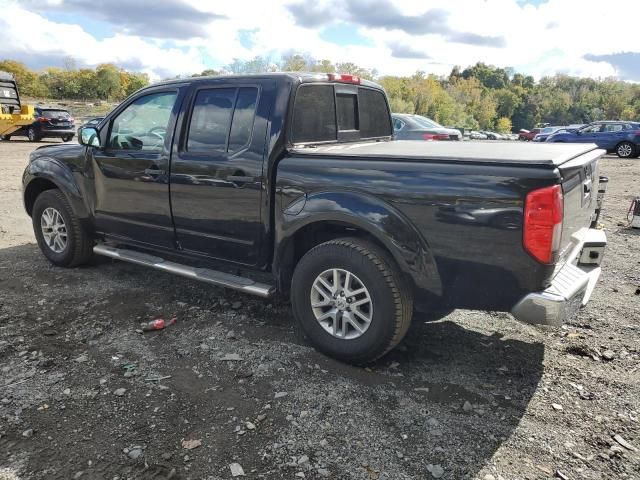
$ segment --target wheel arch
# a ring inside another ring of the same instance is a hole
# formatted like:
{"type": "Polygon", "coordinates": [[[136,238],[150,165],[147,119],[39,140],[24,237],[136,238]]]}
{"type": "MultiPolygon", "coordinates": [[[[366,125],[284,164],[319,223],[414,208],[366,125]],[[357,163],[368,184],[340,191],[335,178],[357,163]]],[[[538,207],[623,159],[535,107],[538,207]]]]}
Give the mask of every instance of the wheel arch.
{"type": "Polygon", "coordinates": [[[273,270],[281,290],[287,291],[295,267],[304,254],[316,245],[333,239],[347,236],[365,238],[377,245],[390,254],[402,272],[409,279],[416,289],[424,290],[439,298],[442,294],[442,284],[435,260],[426,241],[407,217],[391,205],[375,197],[365,194],[349,192],[322,192],[308,196],[301,211],[295,215],[282,214],[282,223],[277,230],[274,255],[273,270]]]}
{"type": "Polygon", "coordinates": [[[80,191],[70,168],[54,159],[46,157],[36,159],[29,164],[23,175],[23,200],[25,209],[31,217],[34,204],[38,196],[44,191],[52,189],[59,189],[67,198],[74,214],[79,218],[83,219],[87,217],[87,210],[80,191]]]}

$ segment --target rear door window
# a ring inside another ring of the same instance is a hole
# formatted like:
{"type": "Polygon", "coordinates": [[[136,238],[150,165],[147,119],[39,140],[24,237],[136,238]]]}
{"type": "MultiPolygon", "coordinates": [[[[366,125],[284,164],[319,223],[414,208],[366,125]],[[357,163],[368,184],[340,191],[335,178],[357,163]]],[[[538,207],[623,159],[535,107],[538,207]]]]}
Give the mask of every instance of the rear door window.
{"type": "Polygon", "coordinates": [[[604,129],[605,132],[619,132],[623,130],[624,128],[625,127],[621,124],[605,124],[604,129]]]}
{"type": "Polygon", "coordinates": [[[258,97],[258,89],[254,87],[246,87],[234,88],[217,88],[198,90],[194,102],[187,135],[186,150],[191,153],[202,154],[237,152],[249,144],[252,133],[258,97]]]}
{"type": "Polygon", "coordinates": [[[255,115],[258,96],[258,89],[254,87],[244,87],[239,89],[236,101],[231,127],[228,150],[230,152],[237,152],[249,144],[252,134],[255,115]]]}
{"type": "Polygon", "coordinates": [[[213,151],[226,151],[227,141],[236,94],[236,88],[221,88],[198,91],[194,102],[187,140],[187,151],[194,153],[207,153],[213,151]]]}

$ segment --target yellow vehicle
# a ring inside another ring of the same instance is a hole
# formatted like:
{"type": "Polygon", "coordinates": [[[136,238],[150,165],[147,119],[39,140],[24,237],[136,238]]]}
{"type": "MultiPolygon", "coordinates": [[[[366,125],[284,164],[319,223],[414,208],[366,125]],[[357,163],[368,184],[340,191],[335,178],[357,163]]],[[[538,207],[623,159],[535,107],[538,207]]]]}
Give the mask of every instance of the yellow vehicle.
{"type": "Polygon", "coordinates": [[[31,125],[34,121],[34,107],[30,105],[21,105],[16,82],[12,75],[8,73],[0,71],[0,137],[3,140],[8,140],[12,133],[24,126],[31,125]]]}

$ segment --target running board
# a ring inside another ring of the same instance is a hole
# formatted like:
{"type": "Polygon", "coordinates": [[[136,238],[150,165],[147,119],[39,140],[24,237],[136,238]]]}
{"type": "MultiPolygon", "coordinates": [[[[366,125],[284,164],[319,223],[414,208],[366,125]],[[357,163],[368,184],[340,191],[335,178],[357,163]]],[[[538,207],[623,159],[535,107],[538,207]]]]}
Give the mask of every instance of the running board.
{"type": "Polygon", "coordinates": [[[188,278],[262,297],[267,298],[273,295],[275,291],[275,286],[256,282],[250,279],[210,269],[193,267],[169,261],[159,257],[135,251],[98,244],[93,249],[93,253],[152,268],[188,278]]]}

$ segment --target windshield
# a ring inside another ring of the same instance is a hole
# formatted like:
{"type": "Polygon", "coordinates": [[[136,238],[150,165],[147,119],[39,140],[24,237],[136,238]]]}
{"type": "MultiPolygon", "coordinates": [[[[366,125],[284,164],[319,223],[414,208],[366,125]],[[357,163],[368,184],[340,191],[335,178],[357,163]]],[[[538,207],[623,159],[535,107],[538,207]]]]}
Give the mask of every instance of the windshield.
{"type": "Polygon", "coordinates": [[[558,127],[546,127],[542,129],[540,133],[546,134],[551,133],[552,133],[558,130],[558,127]]]}
{"type": "Polygon", "coordinates": [[[412,118],[415,122],[421,126],[428,128],[444,128],[444,127],[428,118],[421,116],[417,116],[417,115],[412,117],[412,118]]]}

